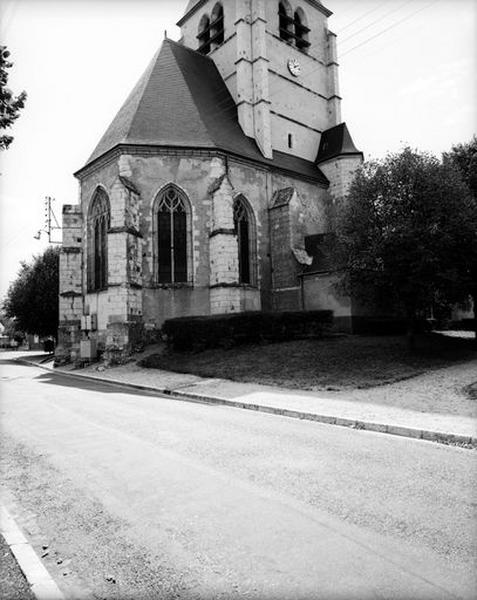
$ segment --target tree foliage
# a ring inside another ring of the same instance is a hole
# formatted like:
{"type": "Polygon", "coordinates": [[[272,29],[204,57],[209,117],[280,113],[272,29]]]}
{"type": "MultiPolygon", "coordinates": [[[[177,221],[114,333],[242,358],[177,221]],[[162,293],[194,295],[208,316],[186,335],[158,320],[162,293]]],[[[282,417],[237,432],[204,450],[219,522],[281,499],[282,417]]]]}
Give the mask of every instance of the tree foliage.
{"type": "Polygon", "coordinates": [[[44,336],[56,336],[59,316],[58,305],[59,275],[59,248],[48,247],[43,254],[37,257],[30,263],[23,262],[16,280],[10,286],[3,304],[5,315],[10,318],[15,318],[17,327],[24,332],[44,336]]]}
{"type": "Polygon", "coordinates": [[[410,324],[438,299],[450,302],[464,299],[472,282],[472,255],[477,233],[477,203],[452,161],[440,162],[432,155],[415,151],[407,147],[400,153],[388,155],[385,159],[366,163],[358,172],[351,186],[347,201],[338,210],[336,226],[338,243],[337,250],[343,269],[343,284],[348,293],[370,299],[370,293],[374,303],[404,313],[410,324]]]}
{"type": "Polygon", "coordinates": [[[449,152],[443,153],[443,159],[444,161],[452,164],[459,169],[466,184],[468,185],[475,197],[477,197],[477,137],[475,134],[469,142],[454,145],[449,152]]]}
{"type": "MultiPolygon", "coordinates": [[[[8,71],[14,64],[8,60],[10,53],[6,46],[0,45],[0,131],[3,131],[11,126],[18,117],[21,109],[24,107],[27,96],[25,91],[21,92],[16,98],[7,86],[9,74],[8,71]]],[[[0,149],[7,149],[13,140],[12,135],[2,134],[0,137],[0,149]]]]}
{"type": "MultiPolygon", "coordinates": [[[[477,137],[475,134],[470,142],[454,145],[449,152],[443,154],[443,159],[445,163],[449,163],[455,166],[460,172],[464,180],[471,191],[475,200],[477,201],[477,137]]],[[[477,232],[476,230],[472,246],[469,250],[469,281],[468,294],[473,297],[474,313],[474,328],[477,341],[477,232]]]]}

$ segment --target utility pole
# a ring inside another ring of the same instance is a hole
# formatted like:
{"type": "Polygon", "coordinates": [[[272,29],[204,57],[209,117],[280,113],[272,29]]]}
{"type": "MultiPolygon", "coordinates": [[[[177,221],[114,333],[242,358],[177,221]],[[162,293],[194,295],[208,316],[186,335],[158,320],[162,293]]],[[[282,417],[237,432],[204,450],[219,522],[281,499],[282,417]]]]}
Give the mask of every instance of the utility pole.
{"type": "Polygon", "coordinates": [[[56,244],[60,244],[63,242],[61,240],[57,241],[51,239],[53,230],[61,230],[61,228],[52,207],[52,203],[56,200],[46,195],[44,202],[45,220],[44,224],[44,228],[39,230],[37,234],[33,238],[39,240],[42,233],[47,233],[48,237],[49,243],[56,244]]]}

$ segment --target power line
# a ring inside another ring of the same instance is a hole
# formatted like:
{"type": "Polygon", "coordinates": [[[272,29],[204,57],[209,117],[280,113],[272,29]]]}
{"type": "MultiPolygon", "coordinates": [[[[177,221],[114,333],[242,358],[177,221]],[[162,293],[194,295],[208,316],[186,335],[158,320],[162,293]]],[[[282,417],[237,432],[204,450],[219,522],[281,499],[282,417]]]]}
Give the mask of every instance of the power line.
{"type": "Polygon", "coordinates": [[[365,17],[371,14],[382,7],[382,5],[378,3],[373,8],[362,15],[358,17],[340,29],[338,30],[338,34],[340,34],[354,24],[361,20],[365,17]]]}
{"type": "Polygon", "coordinates": [[[407,20],[416,14],[436,3],[439,0],[434,0],[426,5],[422,6],[417,10],[411,13],[384,29],[353,47],[349,49],[339,56],[340,58],[348,54],[383,34],[407,20]]]}
{"type": "Polygon", "coordinates": [[[351,39],[360,33],[371,27],[381,21],[388,16],[396,12],[414,0],[406,0],[406,1],[389,11],[382,15],[377,19],[358,30],[339,42],[342,44],[351,39]]]}

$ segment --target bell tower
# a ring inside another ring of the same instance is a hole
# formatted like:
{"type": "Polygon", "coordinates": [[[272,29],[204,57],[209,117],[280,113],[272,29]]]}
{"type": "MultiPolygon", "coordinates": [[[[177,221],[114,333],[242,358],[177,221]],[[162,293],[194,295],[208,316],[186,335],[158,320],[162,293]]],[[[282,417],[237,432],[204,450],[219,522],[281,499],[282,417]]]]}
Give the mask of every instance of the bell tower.
{"type": "MultiPolygon", "coordinates": [[[[210,57],[215,63],[237,106],[239,123],[247,136],[254,138],[264,157],[272,158],[274,149],[312,161],[316,159],[322,133],[341,121],[335,35],[328,30],[328,18],[332,13],[317,0],[284,0],[191,0],[184,15],[177,25],[181,27],[183,44],[210,57]]],[[[219,111],[221,106],[210,108],[219,111]]]]}

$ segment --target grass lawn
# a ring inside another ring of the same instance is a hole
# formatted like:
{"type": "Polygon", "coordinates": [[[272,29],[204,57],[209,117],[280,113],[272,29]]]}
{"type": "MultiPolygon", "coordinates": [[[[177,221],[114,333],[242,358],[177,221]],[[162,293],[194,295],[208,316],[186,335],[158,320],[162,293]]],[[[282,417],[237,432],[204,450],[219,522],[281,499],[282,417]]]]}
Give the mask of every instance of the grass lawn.
{"type": "Polygon", "coordinates": [[[339,336],[316,340],[303,340],[265,345],[250,345],[235,347],[227,350],[216,349],[195,353],[174,353],[152,354],[140,363],[143,367],[164,369],[184,373],[192,373],[201,376],[223,378],[237,381],[275,385],[289,388],[311,390],[340,390],[371,387],[415,376],[424,372],[477,357],[473,339],[465,339],[437,334],[422,334],[417,337],[416,352],[410,353],[407,348],[405,336],[339,336]]]}

